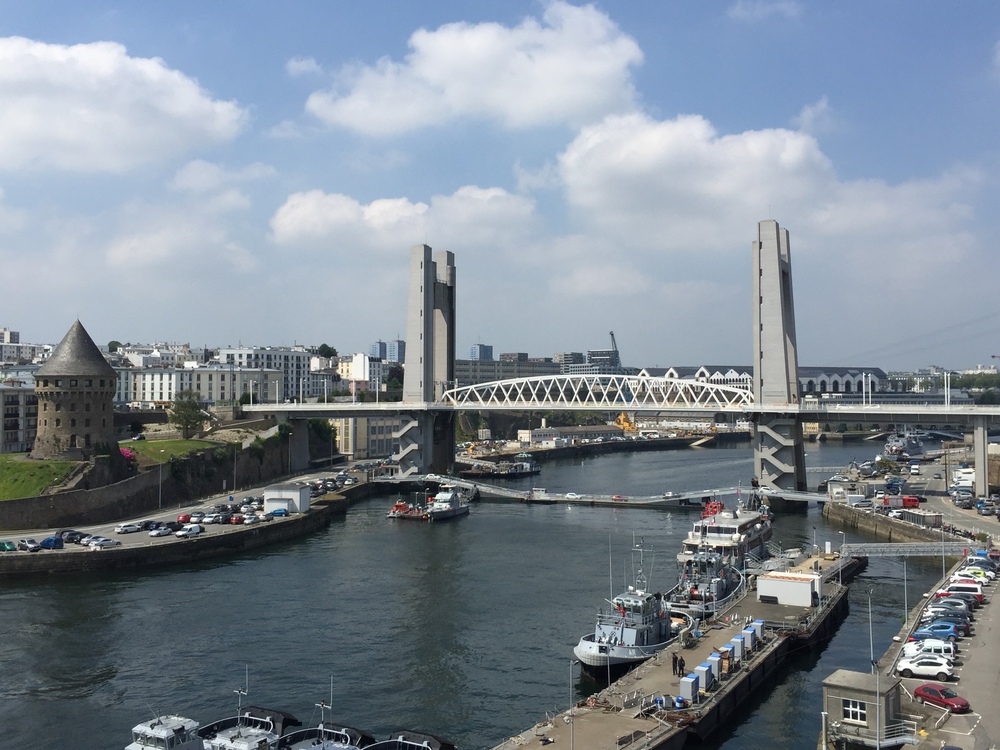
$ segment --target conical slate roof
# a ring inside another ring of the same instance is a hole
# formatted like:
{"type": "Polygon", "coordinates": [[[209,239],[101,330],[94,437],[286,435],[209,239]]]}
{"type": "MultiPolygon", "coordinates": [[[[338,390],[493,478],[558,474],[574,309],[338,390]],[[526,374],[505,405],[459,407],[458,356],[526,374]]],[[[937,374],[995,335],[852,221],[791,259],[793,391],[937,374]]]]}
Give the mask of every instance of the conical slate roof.
{"type": "Polygon", "coordinates": [[[117,378],[116,372],[102,355],[99,349],[78,319],[71,327],[53,353],[35,373],[36,380],[39,376],[67,376],[117,378]]]}

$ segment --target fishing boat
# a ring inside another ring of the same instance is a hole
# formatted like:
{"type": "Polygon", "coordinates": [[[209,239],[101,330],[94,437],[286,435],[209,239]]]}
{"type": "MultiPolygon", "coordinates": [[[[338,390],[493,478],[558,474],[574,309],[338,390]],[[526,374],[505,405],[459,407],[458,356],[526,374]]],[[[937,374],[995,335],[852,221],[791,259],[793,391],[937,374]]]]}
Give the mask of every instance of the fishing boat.
{"type": "Polygon", "coordinates": [[[469,514],[469,502],[462,494],[457,486],[448,484],[442,484],[433,499],[424,510],[423,517],[429,521],[445,520],[469,514]]]}
{"type": "Polygon", "coordinates": [[[750,502],[733,510],[727,510],[721,501],[713,501],[708,504],[682,543],[682,550],[677,554],[678,570],[678,586],[671,592],[669,606],[675,611],[685,612],[693,618],[702,620],[709,619],[743,594],[746,586],[746,569],[751,566],[755,567],[771,555],[768,543],[772,537],[771,516],[768,506],[752,502],[756,493],[751,493],[750,502]],[[757,508],[752,510],[747,506],[756,504],[757,508]]]}
{"type": "Polygon", "coordinates": [[[599,610],[594,631],[581,637],[574,651],[584,673],[597,681],[612,681],[677,641],[692,624],[688,615],[672,612],[668,597],[660,593],[649,593],[642,567],[643,548],[641,544],[633,547],[633,555],[639,557],[635,583],[609,601],[611,610],[599,610]]]}

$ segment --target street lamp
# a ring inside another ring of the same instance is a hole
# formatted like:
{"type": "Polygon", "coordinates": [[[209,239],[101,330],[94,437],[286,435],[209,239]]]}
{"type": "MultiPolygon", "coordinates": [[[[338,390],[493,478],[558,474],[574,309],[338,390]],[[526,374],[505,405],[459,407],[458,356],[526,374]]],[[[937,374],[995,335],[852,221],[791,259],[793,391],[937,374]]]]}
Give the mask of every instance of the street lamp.
{"type": "MultiPolygon", "coordinates": [[[[161,454],[159,465],[158,493],[158,506],[159,510],[162,510],[162,472],[163,458],[161,454]]],[[[160,449],[160,454],[164,453],[164,449],[160,449]]]]}
{"type": "Polygon", "coordinates": [[[844,547],[846,544],[846,533],[842,531],[838,533],[840,533],[842,540],[840,555],[840,564],[838,568],[838,585],[842,587],[842,572],[844,561],[844,547]]]}
{"type": "Polygon", "coordinates": [[[292,431],[288,431],[288,468],[290,477],[292,473],[292,431]]]}
{"type": "Polygon", "coordinates": [[[575,743],[574,711],[573,690],[573,669],[576,664],[580,662],[571,658],[569,665],[569,699],[570,703],[569,710],[569,720],[571,732],[571,750],[573,750],[575,743]]]}

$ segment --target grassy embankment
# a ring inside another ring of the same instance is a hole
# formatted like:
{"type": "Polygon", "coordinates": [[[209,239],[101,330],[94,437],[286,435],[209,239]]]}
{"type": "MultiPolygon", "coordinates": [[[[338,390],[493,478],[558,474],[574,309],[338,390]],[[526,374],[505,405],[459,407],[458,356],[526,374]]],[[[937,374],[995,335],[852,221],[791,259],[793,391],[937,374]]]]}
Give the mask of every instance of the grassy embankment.
{"type": "MultiPolygon", "coordinates": [[[[0,501],[35,496],[47,487],[65,477],[77,463],[71,461],[49,460],[31,460],[26,458],[26,454],[2,454],[0,458],[0,501]]],[[[208,447],[217,446],[218,443],[200,440],[166,440],[162,441],[134,441],[121,443],[121,447],[129,448],[136,453],[139,466],[143,468],[208,447]]]]}

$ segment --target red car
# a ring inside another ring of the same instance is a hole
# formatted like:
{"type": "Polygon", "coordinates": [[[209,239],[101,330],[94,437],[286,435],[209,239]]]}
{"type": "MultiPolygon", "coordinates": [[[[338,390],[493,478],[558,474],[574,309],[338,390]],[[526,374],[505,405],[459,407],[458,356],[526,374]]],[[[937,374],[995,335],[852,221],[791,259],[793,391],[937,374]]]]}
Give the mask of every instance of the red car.
{"type": "Polygon", "coordinates": [[[190,523],[191,519],[190,514],[186,513],[181,513],[177,518],[177,522],[184,523],[190,523]]]}
{"type": "Polygon", "coordinates": [[[920,703],[929,703],[946,709],[953,713],[964,713],[970,711],[970,705],[968,701],[960,696],[948,687],[937,683],[929,683],[920,686],[914,690],[914,698],[920,703]]]}
{"type": "Polygon", "coordinates": [[[244,516],[241,514],[235,514],[231,516],[229,523],[235,525],[244,524],[244,516]]]}

